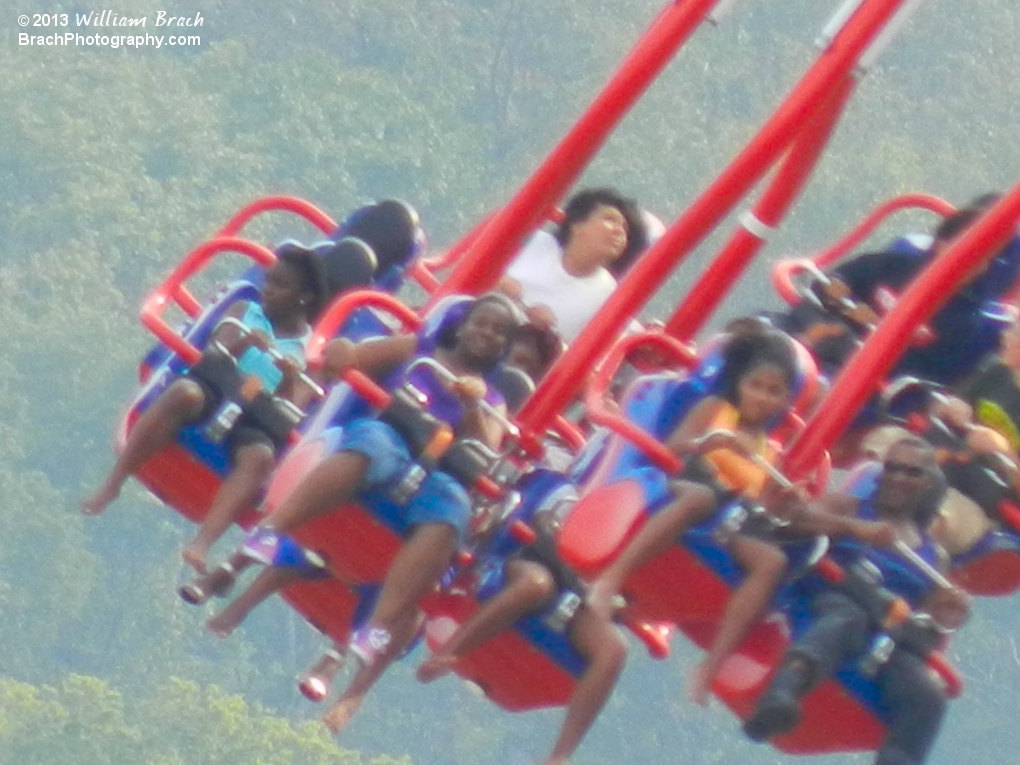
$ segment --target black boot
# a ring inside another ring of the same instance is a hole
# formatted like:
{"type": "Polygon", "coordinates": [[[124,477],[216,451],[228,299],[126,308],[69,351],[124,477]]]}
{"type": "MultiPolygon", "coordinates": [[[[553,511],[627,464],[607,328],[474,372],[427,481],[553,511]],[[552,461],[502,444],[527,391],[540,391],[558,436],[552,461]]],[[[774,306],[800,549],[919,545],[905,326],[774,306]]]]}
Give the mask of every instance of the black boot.
{"type": "Polygon", "coordinates": [[[786,661],[773,678],[765,691],[758,700],[754,712],[743,724],[743,730],[750,739],[760,742],[792,730],[800,720],[799,700],[809,687],[809,669],[801,658],[786,661]]]}

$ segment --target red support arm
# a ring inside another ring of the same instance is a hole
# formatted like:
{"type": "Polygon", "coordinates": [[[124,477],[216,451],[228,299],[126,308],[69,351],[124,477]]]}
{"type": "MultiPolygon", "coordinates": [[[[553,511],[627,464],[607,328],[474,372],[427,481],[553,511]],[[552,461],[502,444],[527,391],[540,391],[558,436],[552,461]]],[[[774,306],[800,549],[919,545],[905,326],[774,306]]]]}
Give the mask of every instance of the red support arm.
{"type": "Polygon", "coordinates": [[[812,259],[816,266],[825,269],[855,247],[892,214],[901,210],[911,208],[925,209],[943,218],[955,213],[955,208],[947,202],[935,196],[917,193],[903,195],[887,201],[875,207],[863,221],[852,231],[828,249],[820,253],[812,259]]]}
{"type": "Polygon", "coordinates": [[[271,251],[253,242],[235,237],[217,237],[203,243],[189,253],[166,279],[151,292],[144,301],[140,314],[141,323],[148,329],[165,345],[190,364],[195,363],[202,353],[182,337],[162,318],[162,311],[172,299],[191,317],[197,316],[202,307],[184,287],[184,283],[208,264],[215,255],[224,252],[237,252],[250,258],[264,268],[275,263],[275,257],[271,251]]]}
{"type": "Polygon", "coordinates": [[[477,294],[493,286],[528,232],[532,230],[564,194],[620,120],[653,81],[718,0],[674,0],[659,15],[621,64],[603,90],[571,129],[517,193],[483,228],[473,230],[474,241],[462,250],[463,256],[433,297],[433,301],[446,294],[464,292],[477,294]]]}
{"type": "Polygon", "coordinates": [[[228,237],[236,235],[245,225],[258,215],[265,212],[291,212],[301,217],[325,234],[331,233],[337,228],[337,223],[325,213],[311,203],[295,197],[285,196],[271,196],[256,200],[243,208],[230,219],[216,234],[220,237],[228,237]]]}
{"type": "Polygon", "coordinates": [[[582,381],[578,370],[590,369],[633,313],[646,302],[668,272],[700,242],[747,191],[752,188],[793,140],[805,115],[847,76],[869,44],[899,8],[905,0],[865,0],[841,28],[832,42],[750,143],[662,237],[637,262],[591,323],[558,361],[522,409],[519,420],[527,430],[540,431],[552,416],[568,403],[582,381]]]}
{"type": "Polygon", "coordinates": [[[675,474],[681,466],[681,460],[657,438],[632,423],[624,417],[608,395],[609,389],[617,372],[630,351],[638,347],[651,344],[672,360],[687,368],[693,367],[697,362],[697,357],[691,348],[660,332],[630,335],[618,341],[596,370],[589,387],[585,400],[588,415],[592,422],[606,427],[634,444],[654,463],[668,474],[675,474]]]}
{"type": "Polygon", "coordinates": [[[307,365],[311,368],[321,364],[323,348],[335,335],[344,322],[356,308],[367,307],[381,310],[398,320],[405,331],[416,331],[421,325],[421,320],[417,314],[392,294],[367,290],[356,290],[347,293],[332,302],[323,313],[317,322],[306,348],[307,365]]]}
{"type": "Polygon", "coordinates": [[[755,231],[757,227],[772,229],[778,225],[805,184],[830,137],[856,82],[852,76],[844,76],[841,82],[816,109],[793,144],[762,197],[750,213],[750,221],[743,223],[689,291],[665,326],[666,333],[683,340],[690,340],[701,328],[765,242],[766,231],[755,231]]]}
{"type": "Polygon", "coordinates": [[[1020,215],[1020,183],[945,250],[935,262],[931,263],[914,279],[866,342],[845,365],[819,409],[808,422],[804,433],[792,446],[787,456],[786,473],[793,477],[803,475],[823,451],[830,448],[909,344],[916,327],[928,321],[981,267],[992,259],[1002,244],[1013,235],[1020,215]]]}

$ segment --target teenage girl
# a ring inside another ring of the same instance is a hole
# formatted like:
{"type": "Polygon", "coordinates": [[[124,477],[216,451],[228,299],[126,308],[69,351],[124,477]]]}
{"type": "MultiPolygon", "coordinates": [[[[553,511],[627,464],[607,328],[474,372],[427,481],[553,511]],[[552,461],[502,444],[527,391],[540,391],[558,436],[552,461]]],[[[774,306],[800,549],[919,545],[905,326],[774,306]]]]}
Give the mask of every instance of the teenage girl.
{"type": "MultiPolygon", "coordinates": [[[[619,555],[592,584],[587,604],[604,618],[612,614],[614,601],[632,572],[672,546],[686,529],[710,516],[716,508],[738,496],[756,498],[768,483],[768,474],[756,459],[774,460],[775,456],[766,435],[776,418],[789,408],[797,366],[789,338],[779,332],[758,329],[745,329],[731,338],[723,352],[722,391],[697,403],[671,434],[666,445],[686,463],[672,486],[673,500],[648,520],[619,555]]],[[[706,704],[709,685],[726,657],[738,646],[766,606],[786,570],[786,556],[776,545],[740,532],[728,544],[731,553],[746,575],[732,594],[706,658],[697,667],[690,683],[690,698],[702,705],[706,704]]]]}
{"type": "MultiPolygon", "coordinates": [[[[212,339],[223,345],[238,361],[240,371],[258,376],[265,388],[292,400],[300,389],[295,384],[298,371],[304,368],[304,347],[311,333],[309,323],[318,313],[326,296],[325,276],[317,254],[303,247],[289,246],[278,253],[278,260],[267,270],[258,302],[243,302],[231,307],[227,315],[238,320],[253,331],[243,335],[233,324],[223,323],[215,330],[212,339]],[[272,362],[263,352],[272,347],[284,357],[282,362],[272,362]]],[[[80,503],[83,513],[96,516],[118,497],[125,480],[153,456],[172,443],[181,427],[203,420],[213,413],[220,402],[220,394],[198,375],[190,371],[170,385],[138,418],[111,470],[97,489],[80,503]]],[[[184,562],[203,572],[207,551],[244,509],[256,502],[262,486],[274,466],[279,444],[268,434],[240,419],[227,437],[226,447],[231,461],[231,469],[223,481],[196,536],[182,552],[184,562]]]]}

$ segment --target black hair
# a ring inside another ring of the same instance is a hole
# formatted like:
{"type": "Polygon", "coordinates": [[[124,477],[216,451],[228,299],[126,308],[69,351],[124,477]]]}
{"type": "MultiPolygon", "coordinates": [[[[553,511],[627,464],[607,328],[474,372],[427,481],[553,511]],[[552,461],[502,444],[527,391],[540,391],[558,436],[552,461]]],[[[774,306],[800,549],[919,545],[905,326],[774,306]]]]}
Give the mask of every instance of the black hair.
{"type": "Polygon", "coordinates": [[[740,381],[751,371],[763,365],[773,365],[780,369],[786,379],[786,383],[792,392],[797,378],[798,368],[797,358],[790,339],[786,334],[763,325],[748,325],[737,328],[722,351],[723,361],[721,376],[722,386],[720,396],[736,407],[739,396],[738,390],[740,381]]]}
{"type": "Polygon", "coordinates": [[[285,263],[296,271],[299,275],[302,290],[306,291],[310,296],[307,306],[307,317],[310,322],[315,320],[324,307],[329,295],[328,284],[324,266],[318,254],[312,250],[296,243],[288,242],[276,248],[275,253],[279,261],[285,263]]]}
{"type": "Polygon", "coordinates": [[[617,278],[621,277],[638,256],[648,246],[648,236],[646,223],[635,200],[624,196],[614,189],[606,187],[583,189],[570,198],[564,208],[564,217],[554,234],[561,247],[569,242],[572,225],[585,220],[600,206],[608,206],[617,209],[624,218],[627,231],[627,244],[618,258],[605,267],[617,278]]]}
{"type": "Polygon", "coordinates": [[[936,241],[947,242],[955,238],[967,228],[1002,196],[997,192],[989,192],[975,198],[965,206],[945,218],[935,230],[934,235],[936,241]]]}
{"type": "Polygon", "coordinates": [[[564,345],[559,335],[552,329],[529,323],[518,328],[514,337],[514,343],[523,340],[532,342],[538,354],[542,376],[563,351],[564,345]]]}
{"type": "Polygon", "coordinates": [[[511,317],[513,324],[512,330],[508,335],[506,345],[501,356],[505,356],[514,341],[523,321],[522,313],[515,303],[503,294],[495,292],[490,292],[482,295],[473,300],[466,308],[461,316],[453,321],[445,322],[440,328],[436,335],[436,345],[450,350],[457,345],[457,334],[460,328],[479,307],[486,304],[495,304],[505,308],[511,317]]]}

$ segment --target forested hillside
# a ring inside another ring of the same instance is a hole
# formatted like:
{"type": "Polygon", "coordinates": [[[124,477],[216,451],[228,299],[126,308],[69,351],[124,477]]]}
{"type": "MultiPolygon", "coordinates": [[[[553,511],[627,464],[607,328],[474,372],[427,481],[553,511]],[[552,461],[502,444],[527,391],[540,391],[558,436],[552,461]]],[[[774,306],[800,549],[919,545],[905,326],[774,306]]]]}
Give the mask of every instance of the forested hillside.
{"type": "MultiPolygon", "coordinates": [[[[100,10],[98,2],[7,0],[0,18],[0,358],[0,687],[0,763],[156,765],[335,763],[457,765],[532,763],[553,733],[558,712],[510,716],[449,681],[421,688],[406,662],[383,681],[347,734],[333,744],[314,720],[320,713],[295,693],[292,676],[315,657],[319,640],[278,603],[261,610],[239,634],[222,643],[202,631],[202,614],[181,604],[174,593],[186,525],[133,485],[101,519],[82,519],[76,501],[109,465],[112,428],[133,387],[138,358],[150,342],[134,318],[142,295],[185,253],[245,202],[268,193],[290,193],[309,199],[336,216],[372,198],[398,196],[416,205],[437,250],[507,198],[570,125],[661,6],[654,0],[272,0],[173,0],[173,14],[204,17],[200,45],[158,49],[21,46],[16,15],[100,10]]],[[[928,0],[861,84],[814,178],[762,260],[831,243],[877,202],[906,191],[928,191],[958,204],[982,191],[1012,186],[1020,176],[1020,143],[1013,134],[1020,95],[1020,13],[1014,0],[928,0]]],[[[837,4],[823,0],[740,0],[721,25],[701,29],[612,137],[583,180],[618,186],[670,222],[746,142],[817,54],[812,42],[837,4]]],[[[678,691],[693,652],[678,644],[675,658],[661,665],[635,650],[620,688],[576,759],[577,765],[637,762],[787,764],[795,759],[744,742],[729,714],[689,706],[678,691]]],[[[968,680],[965,695],[956,702],[932,764],[998,765],[1020,749],[1020,730],[1012,720],[1020,674],[1015,599],[984,601],[950,650],[968,680]]],[[[770,306],[760,266],[739,285],[727,314],[770,306]]],[[[710,250],[705,246],[660,294],[649,315],[663,312],[710,250]]],[[[122,0],[117,14],[156,16],[157,0],[122,0]]],[[[266,240],[312,232],[265,225],[251,233],[266,240]]],[[[818,761],[855,764],[867,758],[843,754],[818,761]]],[[[900,226],[927,226],[923,217],[900,226]]]]}

